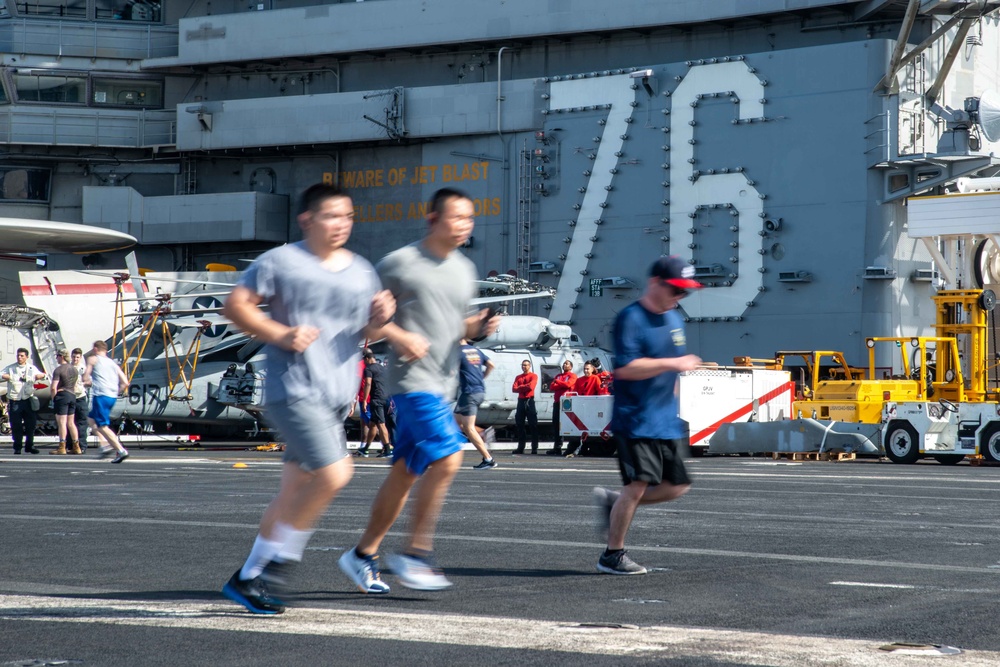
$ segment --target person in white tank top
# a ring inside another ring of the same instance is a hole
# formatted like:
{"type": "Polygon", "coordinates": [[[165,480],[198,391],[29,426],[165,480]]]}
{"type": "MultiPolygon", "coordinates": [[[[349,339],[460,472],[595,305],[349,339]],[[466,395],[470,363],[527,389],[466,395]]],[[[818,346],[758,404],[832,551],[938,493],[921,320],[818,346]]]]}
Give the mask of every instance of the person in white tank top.
{"type": "MultiPolygon", "coordinates": [[[[93,354],[89,357],[83,380],[84,385],[91,387],[91,409],[88,415],[88,421],[92,429],[106,440],[117,454],[112,463],[122,463],[130,454],[121,444],[116,434],[110,427],[110,414],[119,395],[128,389],[129,382],[120,366],[107,356],[108,347],[104,341],[98,340],[93,343],[93,354]]],[[[101,458],[110,454],[111,450],[102,448],[101,458]]]]}

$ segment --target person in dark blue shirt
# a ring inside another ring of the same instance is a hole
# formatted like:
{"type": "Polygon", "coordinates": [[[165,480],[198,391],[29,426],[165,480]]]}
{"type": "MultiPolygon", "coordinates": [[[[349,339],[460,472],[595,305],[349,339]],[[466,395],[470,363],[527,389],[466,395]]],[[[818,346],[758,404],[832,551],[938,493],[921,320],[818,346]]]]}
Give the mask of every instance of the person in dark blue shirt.
{"type": "Polygon", "coordinates": [[[463,433],[482,456],[482,461],[472,468],[479,470],[497,468],[497,463],[490,453],[483,438],[476,427],[476,419],[478,408],[485,398],[485,379],[496,366],[480,349],[472,346],[464,339],[460,341],[459,395],[455,412],[457,421],[463,433]]]}
{"type": "Polygon", "coordinates": [[[687,430],[679,418],[675,390],[678,373],[696,369],[702,362],[698,356],[687,353],[683,319],[676,311],[679,301],[691,290],[703,286],[693,279],[694,268],[676,256],[663,256],[654,263],[642,297],[619,312],[614,325],[614,372],[615,394],[611,428],[618,442],[619,465],[624,487],[619,493],[598,487],[593,490],[607,533],[607,548],[598,561],[597,570],[608,574],[644,574],[647,569],[631,560],[624,549],[624,540],[637,506],[672,501],[688,491],[691,483],[683,462],[683,452],[687,445],[687,430]]]}

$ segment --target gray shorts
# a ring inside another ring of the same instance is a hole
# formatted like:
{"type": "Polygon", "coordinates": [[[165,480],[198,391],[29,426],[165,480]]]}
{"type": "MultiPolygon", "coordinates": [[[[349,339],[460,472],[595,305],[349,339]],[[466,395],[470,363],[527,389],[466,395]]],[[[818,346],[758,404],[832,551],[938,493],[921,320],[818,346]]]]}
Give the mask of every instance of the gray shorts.
{"type": "Polygon", "coordinates": [[[458,399],[455,413],[462,416],[476,416],[480,405],[484,401],[485,393],[479,392],[474,393],[461,393],[458,399]]]}
{"type": "Polygon", "coordinates": [[[265,420],[276,429],[286,445],[283,461],[297,464],[306,471],[317,470],[332,464],[348,456],[344,422],[350,410],[350,405],[335,409],[310,399],[303,399],[289,403],[284,401],[266,404],[265,420]]]}

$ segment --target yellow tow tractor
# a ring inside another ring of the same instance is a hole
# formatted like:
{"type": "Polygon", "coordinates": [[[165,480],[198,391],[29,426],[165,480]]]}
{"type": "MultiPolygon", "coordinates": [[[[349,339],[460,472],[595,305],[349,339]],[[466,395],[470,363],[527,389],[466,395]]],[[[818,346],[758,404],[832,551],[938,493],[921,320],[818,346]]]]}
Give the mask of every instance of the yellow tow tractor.
{"type": "Polygon", "coordinates": [[[997,300],[991,290],[946,290],[933,297],[936,310],[935,337],[873,337],[866,340],[869,356],[867,368],[851,367],[839,351],[782,351],[767,366],[784,369],[789,357],[803,360],[791,420],[764,424],[734,424],[720,430],[710,443],[710,453],[840,450],[884,454],[895,463],[910,463],[928,455],[945,464],[959,463],[965,456],[980,454],[988,460],[1000,462],[1000,392],[988,387],[989,372],[998,366],[987,363],[987,319],[997,300]],[[897,353],[885,353],[885,346],[896,347],[897,353]]]}

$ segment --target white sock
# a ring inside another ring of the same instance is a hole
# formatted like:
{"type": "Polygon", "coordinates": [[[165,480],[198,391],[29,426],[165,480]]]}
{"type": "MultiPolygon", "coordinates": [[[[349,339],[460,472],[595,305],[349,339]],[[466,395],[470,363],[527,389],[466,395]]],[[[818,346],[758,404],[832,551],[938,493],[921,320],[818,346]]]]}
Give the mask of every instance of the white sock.
{"type": "Polygon", "coordinates": [[[260,575],[265,565],[275,558],[281,550],[289,534],[293,529],[289,526],[280,522],[275,524],[272,533],[272,539],[268,539],[258,534],[250,553],[240,572],[240,578],[244,580],[250,580],[260,575]]]}
{"type": "Polygon", "coordinates": [[[290,529],[286,538],[284,544],[277,555],[277,560],[284,561],[301,562],[307,544],[315,530],[300,530],[290,529]]]}

